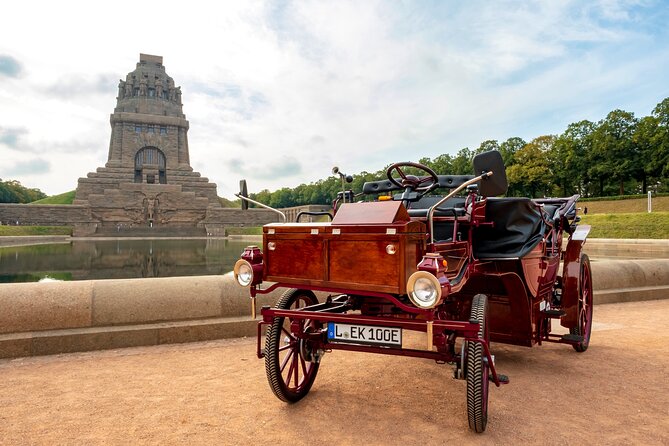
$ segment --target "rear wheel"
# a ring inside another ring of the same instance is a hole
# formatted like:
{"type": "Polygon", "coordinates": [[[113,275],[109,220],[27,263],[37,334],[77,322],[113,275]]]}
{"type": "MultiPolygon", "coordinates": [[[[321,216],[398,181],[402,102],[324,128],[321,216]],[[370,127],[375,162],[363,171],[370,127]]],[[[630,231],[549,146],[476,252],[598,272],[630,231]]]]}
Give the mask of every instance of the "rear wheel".
{"type": "MultiPolygon", "coordinates": [[[[291,319],[282,317],[276,317],[267,333],[265,348],[265,364],[268,381],[273,392],[281,400],[287,402],[297,402],[308,393],[317,375],[319,364],[314,361],[310,346],[308,341],[298,339],[291,331],[291,319]]],[[[313,292],[306,290],[290,289],[283,294],[276,307],[280,309],[298,309],[319,303],[313,292]]],[[[303,330],[308,331],[315,324],[307,320],[301,320],[303,330]]]]}
{"type": "MultiPolygon", "coordinates": [[[[466,368],[467,390],[467,404],[469,425],[471,429],[478,433],[484,432],[487,424],[488,397],[489,381],[489,367],[484,349],[481,343],[468,341],[466,347],[467,353],[466,368]]],[[[489,336],[487,314],[487,295],[479,294],[473,298],[470,318],[479,322],[480,326],[478,336],[482,340],[489,341],[489,336]]]]}
{"type": "Polygon", "coordinates": [[[589,258],[586,254],[582,254],[580,261],[580,270],[578,286],[579,293],[578,308],[578,325],[570,330],[570,334],[575,335],[582,336],[583,340],[571,346],[578,352],[583,352],[587,350],[589,343],[591,332],[593,308],[593,298],[591,270],[589,258]]]}

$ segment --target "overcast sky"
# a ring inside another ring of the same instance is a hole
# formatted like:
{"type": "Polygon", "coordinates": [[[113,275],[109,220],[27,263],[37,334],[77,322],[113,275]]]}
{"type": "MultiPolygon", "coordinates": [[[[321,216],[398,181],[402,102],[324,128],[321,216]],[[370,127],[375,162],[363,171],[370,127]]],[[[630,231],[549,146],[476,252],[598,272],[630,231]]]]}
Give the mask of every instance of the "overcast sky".
{"type": "Polygon", "coordinates": [[[189,131],[190,160],[194,169],[218,184],[218,194],[231,199],[240,178],[247,178],[250,192],[308,183],[326,177],[335,164],[347,173],[377,170],[394,161],[415,161],[468,147],[475,148],[484,140],[518,136],[528,140],[540,135],[562,133],[568,124],[584,119],[598,121],[616,107],[645,117],[669,92],[669,3],[665,1],[411,1],[288,1],[163,2],[27,1],[4,2],[0,18],[0,179],[14,179],[52,195],[76,189],[77,179],[106,164],[111,130],[108,119],[116,103],[118,81],[135,68],[140,52],[162,56],[167,73],[181,86],[189,131]]]}

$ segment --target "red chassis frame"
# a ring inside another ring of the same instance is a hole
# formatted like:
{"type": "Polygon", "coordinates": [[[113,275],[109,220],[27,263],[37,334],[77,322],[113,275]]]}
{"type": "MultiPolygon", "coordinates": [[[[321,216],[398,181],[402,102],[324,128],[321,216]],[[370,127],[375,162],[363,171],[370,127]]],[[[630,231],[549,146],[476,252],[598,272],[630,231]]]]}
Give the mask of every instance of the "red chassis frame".
{"type": "MultiPolygon", "coordinates": [[[[292,321],[299,321],[340,322],[365,325],[391,327],[396,327],[413,331],[424,332],[428,335],[428,344],[431,340],[429,336],[436,330],[449,331],[467,341],[479,343],[482,345],[491,370],[492,381],[498,386],[508,383],[508,378],[497,374],[487,341],[478,337],[480,326],[478,322],[470,321],[401,319],[394,317],[369,316],[353,314],[342,314],[314,311],[309,308],[298,310],[285,310],[262,307],[261,314],[263,319],[258,323],[257,334],[257,355],[260,360],[266,356],[261,346],[262,327],[273,323],[275,317],[288,317],[292,321]]],[[[313,344],[315,349],[320,349],[325,351],[334,350],[342,350],[431,359],[441,363],[452,362],[459,360],[458,356],[452,355],[445,351],[433,351],[429,345],[427,350],[380,347],[323,341],[325,337],[324,328],[317,332],[305,333],[301,323],[291,323],[291,332],[299,339],[309,339],[313,344]]],[[[268,293],[285,284],[277,283],[264,290],[255,290],[260,294],[268,293]]],[[[406,306],[390,295],[374,295],[380,297],[388,299],[397,305],[406,306]]],[[[437,348],[446,346],[445,339],[438,339],[436,344],[437,348]]],[[[311,287],[310,291],[334,291],[311,287]]],[[[422,312],[427,316],[429,312],[422,312]]]]}
{"type": "MultiPolygon", "coordinates": [[[[468,200],[472,210],[470,216],[436,217],[436,222],[450,222],[456,235],[461,226],[469,233],[466,241],[441,243],[435,242],[426,243],[425,254],[432,253],[448,258],[455,250],[461,260],[455,270],[447,272],[449,299],[458,306],[454,319],[438,319],[439,313],[433,310],[423,310],[406,304],[392,294],[368,291],[309,285],[304,283],[278,282],[264,289],[255,284],[250,287],[251,298],[271,292],[279,288],[296,288],[332,293],[329,301],[310,308],[291,310],[262,307],[261,312],[262,319],[258,324],[257,356],[264,357],[261,341],[264,326],[271,324],[276,317],[286,317],[293,321],[317,321],[321,323],[336,322],[401,328],[428,334],[426,350],[395,348],[328,342],[323,327],[315,332],[305,333],[299,323],[291,323],[291,332],[299,339],[308,339],[317,350],[344,350],[432,359],[441,363],[460,363],[461,358],[454,348],[456,338],[482,344],[490,368],[491,379],[497,386],[508,383],[508,377],[498,374],[487,341],[478,337],[479,322],[466,320],[469,309],[464,302],[469,302],[474,293],[483,292],[491,298],[491,337],[493,341],[529,346],[543,341],[575,344],[579,338],[550,334],[550,319],[559,315],[567,328],[576,327],[578,306],[578,268],[582,246],[589,231],[589,226],[571,227],[566,215],[574,206],[578,196],[561,199],[536,200],[536,207],[541,208],[548,204],[561,206],[563,211],[556,221],[545,221],[548,228],[544,238],[530,254],[520,259],[482,260],[475,258],[471,242],[475,228],[491,224],[485,221],[486,198],[477,200],[476,194],[470,194],[468,200]],[[341,298],[352,294],[360,298],[381,299],[400,309],[405,317],[340,313],[357,309],[352,305],[343,305],[341,298]],[[516,312],[501,323],[495,319],[495,308],[499,305],[490,289],[490,278],[495,278],[501,282],[508,296],[516,296],[515,302],[527,301],[526,306],[515,305],[516,312]],[[546,311],[541,305],[552,300],[555,287],[562,288],[562,281],[566,284],[560,312],[546,311]],[[562,232],[571,232],[564,255],[564,274],[562,278],[557,276],[562,250],[562,232]],[[513,335],[495,328],[499,326],[523,327],[513,335]],[[333,295],[340,298],[332,300],[333,295]]],[[[258,248],[248,248],[241,257],[254,265],[262,265],[263,256],[258,248]]],[[[265,268],[258,268],[257,274],[265,279],[267,275],[265,268]]],[[[263,246],[267,251],[267,240],[263,246]]]]}

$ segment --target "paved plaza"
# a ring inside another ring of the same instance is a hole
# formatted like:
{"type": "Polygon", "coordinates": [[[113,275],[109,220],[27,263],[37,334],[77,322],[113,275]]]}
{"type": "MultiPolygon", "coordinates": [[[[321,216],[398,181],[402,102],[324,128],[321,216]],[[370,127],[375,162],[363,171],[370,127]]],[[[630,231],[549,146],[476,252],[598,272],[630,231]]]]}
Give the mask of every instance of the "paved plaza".
{"type": "Polygon", "coordinates": [[[451,379],[452,368],[426,360],[337,352],[326,355],[311,393],[298,404],[286,405],[275,398],[267,385],[263,361],[255,359],[255,340],[250,338],[26,358],[0,361],[0,445],[45,444],[401,444],[669,444],[669,383],[666,375],[669,364],[669,300],[597,305],[590,350],[580,355],[569,346],[551,344],[529,348],[492,344],[499,371],[509,375],[512,383],[499,389],[491,387],[489,428],[481,436],[468,431],[464,382],[451,379]]]}

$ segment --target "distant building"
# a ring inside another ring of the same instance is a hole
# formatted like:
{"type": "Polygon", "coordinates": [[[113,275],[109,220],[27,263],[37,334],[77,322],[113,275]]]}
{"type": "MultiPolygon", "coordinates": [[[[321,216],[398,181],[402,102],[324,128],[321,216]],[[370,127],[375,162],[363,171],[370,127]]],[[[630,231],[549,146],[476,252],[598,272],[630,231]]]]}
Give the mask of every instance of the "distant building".
{"type": "Polygon", "coordinates": [[[110,120],[112,129],[107,163],[78,181],[74,204],[90,207],[93,225],[87,233],[150,232],[158,234],[162,232],[200,235],[210,232],[205,229],[208,211],[220,208],[216,186],[191,168],[187,134],[189,125],[183,112],[181,88],[175,85],[174,79],[166,74],[161,56],[141,54],[135,70],[119,81],[117,103],[110,120]]]}

